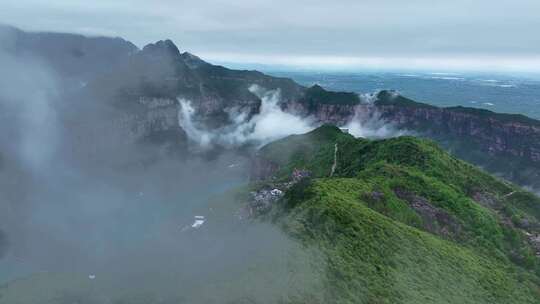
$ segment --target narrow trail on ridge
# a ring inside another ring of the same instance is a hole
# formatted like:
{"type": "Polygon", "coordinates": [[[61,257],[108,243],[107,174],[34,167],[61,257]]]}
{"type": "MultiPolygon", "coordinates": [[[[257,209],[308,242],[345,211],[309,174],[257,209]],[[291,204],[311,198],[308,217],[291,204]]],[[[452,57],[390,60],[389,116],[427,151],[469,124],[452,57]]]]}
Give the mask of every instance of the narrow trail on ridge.
{"type": "Polygon", "coordinates": [[[334,159],[333,164],[331,168],[330,178],[331,177],[332,177],[335,171],[337,164],[337,159],[338,145],[339,144],[335,143],[334,154],[334,159]]]}

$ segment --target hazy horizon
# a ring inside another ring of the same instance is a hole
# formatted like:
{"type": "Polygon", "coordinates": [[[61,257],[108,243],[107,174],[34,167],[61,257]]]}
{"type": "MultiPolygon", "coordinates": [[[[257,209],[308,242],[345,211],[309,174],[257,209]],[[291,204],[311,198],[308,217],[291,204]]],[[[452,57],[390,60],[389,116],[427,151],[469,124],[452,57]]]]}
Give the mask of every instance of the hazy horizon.
{"type": "Polygon", "coordinates": [[[540,26],[536,13],[540,10],[540,2],[529,0],[491,2],[486,0],[472,2],[463,0],[446,3],[435,3],[425,0],[417,0],[405,3],[393,0],[379,1],[342,1],[330,4],[323,1],[301,1],[293,3],[240,0],[232,3],[215,0],[202,2],[161,0],[150,3],[139,1],[123,2],[94,1],[90,4],[61,0],[47,1],[23,0],[6,2],[0,14],[1,22],[29,31],[71,32],[77,34],[122,37],[140,47],[162,39],[171,39],[183,50],[189,51],[213,62],[277,65],[298,68],[345,70],[364,69],[416,69],[470,71],[535,72],[540,71],[540,38],[530,34],[531,30],[540,26]]]}

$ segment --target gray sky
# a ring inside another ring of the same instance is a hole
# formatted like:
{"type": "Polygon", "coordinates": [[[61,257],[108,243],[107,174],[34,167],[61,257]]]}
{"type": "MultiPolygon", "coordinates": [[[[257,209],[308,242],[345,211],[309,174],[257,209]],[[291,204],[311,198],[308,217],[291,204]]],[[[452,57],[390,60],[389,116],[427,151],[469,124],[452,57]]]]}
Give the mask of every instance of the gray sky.
{"type": "Polygon", "coordinates": [[[540,71],[540,0],[338,0],[334,1],[280,0],[267,1],[257,0],[183,0],[101,0],[85,1],[63,0],[1,0],[0,21],[27,30],[74,32],[86,34],[121,36],[140,46],[161,39],[170,38],[183,50],[187,50],[213,61],[278,64],[320,68],[393,67],[464,69],[540,71]]]}

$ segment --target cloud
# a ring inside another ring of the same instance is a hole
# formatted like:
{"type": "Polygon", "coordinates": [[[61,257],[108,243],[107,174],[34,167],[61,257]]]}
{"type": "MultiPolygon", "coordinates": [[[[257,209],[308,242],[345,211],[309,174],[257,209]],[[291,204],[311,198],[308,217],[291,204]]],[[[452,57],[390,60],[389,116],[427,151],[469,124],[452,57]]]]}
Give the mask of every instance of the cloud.
{"type": "MultiPolygon", "coordinates": [[[[26,228],[31,225],[27,222],[32,211],[27,203],[29,198],[35,194],[31,187],[45,187],[54,185],[53,179],[51,172],[62,172],[62,166],[55,163],[57,152],[61,139],[56,108],[59,89],[58,80],[55,73],[39,60],[25,54],[15,54],[9,53],[0,47],[0,88],[0,138],[0,258],[10,254],[13,248],[17,248],[21,244],[21,240],[26,237],[26,228]]],[[[14,36],[0,34],[0,46],[12,45],[14,36]]]]}
{"type": "Polygon", "coordinates": [[[192,106],[190,101],[185,99],[179,99],[179,124],[186,132],[189,138],[203,147],[210,147],[214,144],[218,144],[230,147],[240,145],[249,142],[261,145],[280,138],[293,134],[298,134],[305,133],[311,130],[315,127],[313,121],[308,118],[302,118],[283,111],[279,105],[281,96],[279,90],[267,90],[257,85],[253,85],[248,89],[261,99],[261,105],[258,113],[248,119],[247,113],[240,113],[233,109],[228,109],[228,113],[233,124],[214,130],[207,130],[202,126],[197,126],[195,122],[195,110],[192,106]]]}
{"type": "Polygon", "coordinates": [[[292,114],[284,112],[278,105],[280,97],[280,91],[268,91],[256,85],[250,86],[250,91],[258,96],[262,101],[260,111],[252,120],[253,126],[254,124],[253,133],[248,137],[263,142],[267,142],[293,134],[298,134],[305,133],[314,128],[313,125],[309,118],[301,118],[292,114]]]}
{"type": "Polygon", "coordinates": [[[31,57],[11,55],[0,51],[0,64],[2,68],[0,72],[0,96],[0,104],[4,117],[2,124],[3,134],[0,138],[1,143],[5,147],[9,146],[19,152],[18,157],[28,169],[37,171],[50,162],[57,144],[58,136],[56,112],[54,108],[54,101],[58,93],[58,86],[56,75],[42,63],[31,57]]]}
{"type": "Polygon", "coordinates": [[[366,138],[373,139],[378,139],[396,137],[405,135],[409,134],[407,131],[398,129],[393,125],[384,121],[376,110],[367,115],[358,113],[354,117],[345,127],[345,128],[349,129],[349,133],[356,137],[366,138]]]}
{"type": "MultiPolygon", "coordinates": [[[[189,100],[179,98],[179,124],[186,132],[190,140],[205,148],[212,148],[216,144],[231,148],[249,143],[261,146],[272,141],[294,134],[302,134],[308,132],[320,125],[310,117],[300,117],[282,110],[280,106],[280,90],[267,90],[257,85],[253,85],[248,89],[261,99],[261,105],[258,113],[248,119],[248,114],[239,112],[234,109],[227,109],[232,124],[216,129],[210,130],[196,123],[196,111],[189,100]]],[[[372,105],[376,97],[377,93],[361,95],[363,103],[355,109],[355,115],[347,124],[341,127],[349,129],[349,133],[356,137],[375,139],[394,137],[412,134],[408,131],[400,129],[382,118],[376,107],[372,105]]]]}
{"type": "Polygon", "coordinates": [[[345,125],[345,128],[349,129],[349,133],[356,137],[374,139],[378,139],[402,136],[411,134],[410,132],[399,128],[393,124],[386,121],[382,118],[380,113],[373,104],[375,100],[377,93],[372,94],[367,94],[360,96],[364,103],[364,105],[356,108],[355,114],[351,120],[345,125]]]}
{"type": "Polygon", "coordinates": [[[262,64],[269,67],[276,66],[294,69],[317,71],[325,70],[334,71],[355,71],[368,69],[381,70],[391,70],[395,69],[406,70],[444,70],[460,72],[465,71],[478,71],[495,72],[499,71],[514,72],[526,72],[537,73],[540,69],[540,57],[535,55],[517,56],[510,54],[497,56],[491,55],[454,55],[450,54],[440,55],[435,54],[421,55],[414,55],[403,57],[399,54],[388,54],[384,56],[370,56],[360,55],[356,56],[334,55],[306,55],[282,52],[258,54],[248,53],[244,51],[234,52],[203,52],[198,55],[206,60],[223,64],[242,67],[257,64],[262,64]]]}
{"type": "MultiPolygon", "coordinates": [[[[153,154],[151,143],[125,144],[116,134],[125,124],[107,124],[108,128],[100,128],[101,124],[116,117],[108,109],[71,103],[60,94],[67,86],[45,65],[34,58],[0,53],[0,174],[0,279],[2,299],[9,303],[20,301],[17,287],[12,289],[4,283],[23,277],[31,277],[32,286],[24,289],[33,297],[29,302],[124,302],[139,297],[141,292],[154,292],[149,302],[165,301],[170,302],[187,301],[191,303],[232,302],[248,297],[274,303],[289,295],[303,292],[315,283],[310,253],[275,226],[254,221],[241,221],[234,215],[240,205],[231,198],[226,198],[223,192],[244,184],[247,176],[247,158],[226,152],[211,160],[194,157],[182,159],[153,154]],[[200,230],[182,232],[181,228],[192,223],[194,215],[204,215],[208,221],[200,230]],[[65,282],[87,282],[89,275],[96,275],[91,283],[100,286],[100,295],[65,282]],[[39,295],[40,290],[50,290],[52,285],[58,293],[39,295]],[[217,196],[215,205],[208,204],[208,199],[217,196]],[[86,123],[79,124],[83,116],[86,123]]],[[[248,120],[246,115],[230,108],[230,115],[235,121],[234,126],[217,135],[199,130],[191,119],[194,114],[187,101],[182,102],[181,117],[187,132],[205,145],[215,140],[233,144],[249,141],[263,142],[288,133],[308,130],[301,120],[278,109],[279,92],[253,87],[252,91],[262,97],[261,113],[248,120]],[[290,123],[293,129],[277,130],[279,122],[290,123]]],[[[91,105],[100,101],[88,98],[91,105]]],[[[14,284],[27,282],[24,278],[14,284]]]]}
{"type": "MultiPolygon", "coordinates": [[[[248,293],[253,298],[264,297],[270,302],[276,302],[291,290],[291,286],[302,288],[313,283],[290,275],[291,271],[312,279],[304,248],[292,240],[277,227],[270,224],[240,222],[234,215],[238,202],[223,198],[222,192],[244,184],[247,176],[247,158],[231,153],[224,153],[211,160],[194,157],[181,159],[156,153],[152,143],[140,142],[133,144],[126,143],[123,130],[132,128],[126,121],[126,112],[117,113],[99,105],[99,100],[89,96],[75,102],[61,93],[74,90],[41,61],[24,54],[8,54],[1,51],[0,56],[0,205],[0,280],[2,300],[9,303],[20,301],[20,293],[6,300],[5,283],[21,277],[32,276],[33,287],[26,289],[31,295],[55,285],[60,292],[52,296],[63,297],[62,292],[82,292],[57,279],[66,273],[87,280],[90,274],[97,276],[92,282],[105,288],[104,297],[136,297],[140,289],[152,290],[160,295],[148,302],[164,301],[175,302],[180,296],[190,303],[234,301],[248,293]],[[193,215],[206,215],[207,221],[200,231],[181,232],[181,228],[193,221],[193,215]],[[219,205],[209,209],[208,199],[217,194],[219,205]],[[39,274],[44,271],[52,276],[41,282],[39,274]],[[238,278],[238,284],[230,285],[230,276],[238,278]],[[288,258],[290,253],[299,256],[296,260],[288,258]]],[[[232,111],[238,127],[224,133],[224,140],[231,143],[246,140],[269,140],[273,137],[272,122],[276,119],[295,124],[294,118],[279,111],[279,94],[260,91],[264,113],[247,122],[244,114],[232,111]]],[[[0,35],[0,51],[14,37],[0,35]]],[[[95,302],[83,297],[87,292],[67,302],[95,302]]],[[[185,125],[189,133],[202,136],[193,125],[185,125]]],[[[57,302],[63,300],[39,298],[29,302],[57,302]]],[[[190,107],[182,107],[185,116],[191,117],[190,107]]],[[[100,300],[96,302],[118,302],[114,299],[100,300]]],[[[201,143],[209,142],[201,136],[201,143]]]]}

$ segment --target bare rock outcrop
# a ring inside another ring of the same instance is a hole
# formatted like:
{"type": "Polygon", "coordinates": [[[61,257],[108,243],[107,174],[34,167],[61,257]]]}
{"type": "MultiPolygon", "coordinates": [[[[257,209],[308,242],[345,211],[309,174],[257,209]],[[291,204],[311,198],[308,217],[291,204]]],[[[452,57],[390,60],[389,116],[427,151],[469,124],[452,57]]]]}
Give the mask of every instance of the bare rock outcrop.
{"type": "Polygon", "coordinates": [[[396,188],[394,192],[398,198],[408,203],[411,208],[415,210],[422,219],[425,229],[429,232],[447,237],[458,235],[461,229],[459,222],[450,214],[444,210],[433,206],[427,199],[404,189],[396,188]]]}

